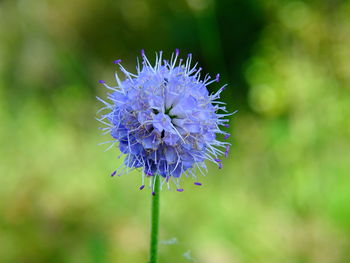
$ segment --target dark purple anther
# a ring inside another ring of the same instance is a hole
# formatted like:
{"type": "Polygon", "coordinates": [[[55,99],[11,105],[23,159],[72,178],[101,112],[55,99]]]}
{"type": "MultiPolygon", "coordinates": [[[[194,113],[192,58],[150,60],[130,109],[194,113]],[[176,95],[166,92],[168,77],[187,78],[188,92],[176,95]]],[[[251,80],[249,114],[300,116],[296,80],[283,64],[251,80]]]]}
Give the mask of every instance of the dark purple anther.
{"type": "Polygon", "coordinates": [[[112,178],[116,173],[116,171],[114,171],[111,175],[112,178]]]}
{"type": "Polygon", "coordinates": [[[139,188],[139,190],[140,190],[144,189],[145,185],[141,185],[139,188]]]}
{"type": "Polygon", "coordinates": [[[229,138],[230,136],[230,134],[225,134],[224,138],[225,140],[229,138]]]}
{"type": "Polygon", "coordinates": [[[148,176],[152,176],[153,175],[151,171],[147,171],[146,174],[148,176]]]}
{"type": "Polygon", "coordinates": [[[116,61],[115,59],[114,64],[118,64],[123,60],[119,59],[117,60],[116,61]]]}
{"type": "Polygon", "coordinates": [[[183,192],[185,190],[181,188],[176,190],[179,192],[183,192]]]}
{"type": "Polygon", "coordinates": [[[218,168],[221,169],[222,169],[223,166],[222,163],[218,163],[218,168]]]}
{"type": "Polygon", "coordinates": [[[192,53],[190,53],[189,52],[188,57],[191,57],[192,55],[192,53]]]}
{"type": "Polygon", "coordinates": [[[230,145],[226,145],[225,157],[227,158],[230,150],[230,145]]]}
{"type": "Polygon", "coordinates": [[[199,182],[194,182],[195,185],[200,186],[203,184],[199,182]]]}
{"type": "Polygon", "coordinates": [[[179,49],[177,47],[175,50],[176,56],[180,55],[179,54],[179,49]]]}
{"type": "Polygon", "coordinates": [[[220,74],[217,74],[216,77],[216,82],[219,82],[220,80],[220,74]]]}
{"type": "Polygon", "coordinates": [[[106,82],[102,80],[97,81],[101,84],[104,84],[106,82]]]}
{"type": "Polygon", "coordinates": [[[225,124],[223,125],[225,128],[229,128],[229,124],[225,124]]]}
{"type": "Polygon", "coordinates": [[[156,193],[153,191],[152,194],[154,197],[156,193]]]}
{"type": "Polygon", "coordinates": [[[214,159],[215,161],[219,163],[223,161],[220,159],[214,159]]]}
{"type": "Polygon", "coordinates": [[[145,52],[143,48],[141,51],[141,56],[144,57],[145,56],[145,52]]]}

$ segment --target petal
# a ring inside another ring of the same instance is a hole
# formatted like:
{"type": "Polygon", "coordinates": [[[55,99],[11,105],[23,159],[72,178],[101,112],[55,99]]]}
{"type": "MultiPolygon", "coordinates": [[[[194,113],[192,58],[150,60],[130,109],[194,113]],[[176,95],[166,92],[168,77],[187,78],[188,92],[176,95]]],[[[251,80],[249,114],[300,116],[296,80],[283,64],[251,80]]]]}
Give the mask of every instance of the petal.
{"type": "Polygon", "coordinates": [[[164,136],[163,140],[167,145],[174,146],[179,142],[180,138],[176,133],[170,132],[165,132],[165,136],[164,136]]]}
{"type": "Polygon", "coordinates": [[[166,147],[164,150],[164,152],[166,160],[169,164],[176,163],[178,158],[176,157],[178,157],[176,152],[174,148],[172,147],[166,147]]]}
{"type": "Polygon", "coordinates": [[[171,131],[173,129],[171,124],[171,120],[169,116],[163,113],[159,113],[157,114],[156,114],[153,120],[153,127],[159,131],[160,132],[164,131],[163,130],[167,131],[171,131]]]}

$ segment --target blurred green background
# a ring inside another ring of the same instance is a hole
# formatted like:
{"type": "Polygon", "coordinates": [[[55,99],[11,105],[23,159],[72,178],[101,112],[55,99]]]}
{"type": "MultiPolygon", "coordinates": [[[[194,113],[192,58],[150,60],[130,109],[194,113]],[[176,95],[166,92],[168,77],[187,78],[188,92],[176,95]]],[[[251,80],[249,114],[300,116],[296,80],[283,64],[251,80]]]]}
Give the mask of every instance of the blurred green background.
{"type": "Polygon", "coordinates": [[[109,139],[100,134],[95,114],[101,105],[94,96],[104,96],[105,90],[96,81],[102,78],[112,85],[116,67],[111,61],[121,58],[125,67],[133,71],[142,47],[151,58],[155,51],[162,50],[169,56],[178,47],[184,57],[190,51],[208,73],[214,75],[219,71],[229,87],[223,96],[230,110],[240,110],[232,119],[232,152],[221,171],[211,166],[207,177],[202,178],[203,187],[196,187],[190,182],[183,181],[185,192],[162,191],[161,198],[160,262],[243,263],[295,263],[345,263],[350,261],[350,2],[338,0],[301,1],[271,0],[186,0],[172,1],[149,0],[1,0],[0,8],[0,263],[74,263],[147,262],[150,215],[150,196],[147,190],[139,191],[140,173],[113,178],[108,176],[119,164],[117,148],[106,152],[98,143],[109,139]]]}

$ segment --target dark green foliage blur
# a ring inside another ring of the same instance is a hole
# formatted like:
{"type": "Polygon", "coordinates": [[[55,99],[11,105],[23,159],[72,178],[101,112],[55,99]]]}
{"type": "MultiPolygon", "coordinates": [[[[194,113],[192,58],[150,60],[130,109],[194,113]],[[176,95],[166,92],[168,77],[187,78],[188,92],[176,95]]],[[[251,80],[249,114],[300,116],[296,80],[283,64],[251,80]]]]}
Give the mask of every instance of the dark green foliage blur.
{"type": "MultiPolygon", "coordinates": [[[[243,263],[350,263],[350,1],[332,0],[307,1],[219,0],[69,0],[1,0],[0,8],[0,263],[76,263],[147,262],[150,218],[150,192],[146,189],[139,191],[140,173],[113,178],[108,176],[121,162],[117,148],[103,153],[106,147],[97,144],[110,139],[99,132],[95,114],[101,105],[94,96],[104,96],[105,90],[96,81],[103,79],[112,84],[116,68],[112,60],[122,59],[125,67],[133,72],[142,47],[151,58],[155,51],[163,50],[167,57],[178,47],[184,57],[190,51],[203,68],[213,76],[219,72],[229,87],[222,96],[231,111],[239,110],[232,118],[232,150],[221,171],[211,165],[208,175],[202,179],[203,187],[195,187],[190,180],[183,180],[184,193],[163,190],[161,197],[160,262],[243,263]]],[[[214,84],[211,89],[216,90],[220,87],[214,84]]]]}

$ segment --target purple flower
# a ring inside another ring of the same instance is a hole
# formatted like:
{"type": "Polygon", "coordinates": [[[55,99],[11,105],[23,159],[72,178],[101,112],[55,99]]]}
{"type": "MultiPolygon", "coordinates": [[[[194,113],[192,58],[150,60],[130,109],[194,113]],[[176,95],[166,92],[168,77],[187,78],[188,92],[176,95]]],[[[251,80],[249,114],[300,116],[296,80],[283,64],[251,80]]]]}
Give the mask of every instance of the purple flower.
{"type": "MultiPolygon", "coordinates": [[[[174,182],[178,191],[184,191],[179,185],[180,178],[185,175],[196,178],[195,168],[202,172],[207,169],[204,161],[208,160],[223,167],[219,155],[228,155],[229,143],[220,141],[219,137],[227,139],[229,135],[226,131],[221,131],[220,126],[228,127],[228,114],[217,113],[221,111],[226,112],[225,103],[218,101],[225,86],[221,87],[216,93],[209,94],[207,87],[211,83],[219,81],[219,74],[213,80],[207,75],[201,80],[201,68],[196,68],[197,64],[191,67],[192,55],[188,55],[186,62],[178,59],[179,51],[174,53],[170,60],[162,60],[162,51],[157,54],[155,65],[152,66],[142,50],[142,66],[138,66],[136,75],[126,71],[119,60],[114,61],[125,75],[125,80],[120,80],[116,73],[117,87],[111,87],[101,81],[103,85],[111,91],[108,95],[108,102],[98,98],[105,106],[98,112],[105,111],[98,120],[107,126],[101,129],[113,137],[112,145],[118,142],[121,153],[125,154],[124,164],[113,173],[119,175],[135,168],[142,168],[142,185],[139,189],[144,189],[144,177],[153,179],[157,176],[161,176],[169,187],[169,180],[174,182]]],[[[201,185],[197,181],[195,185],[201,185]]]]}

